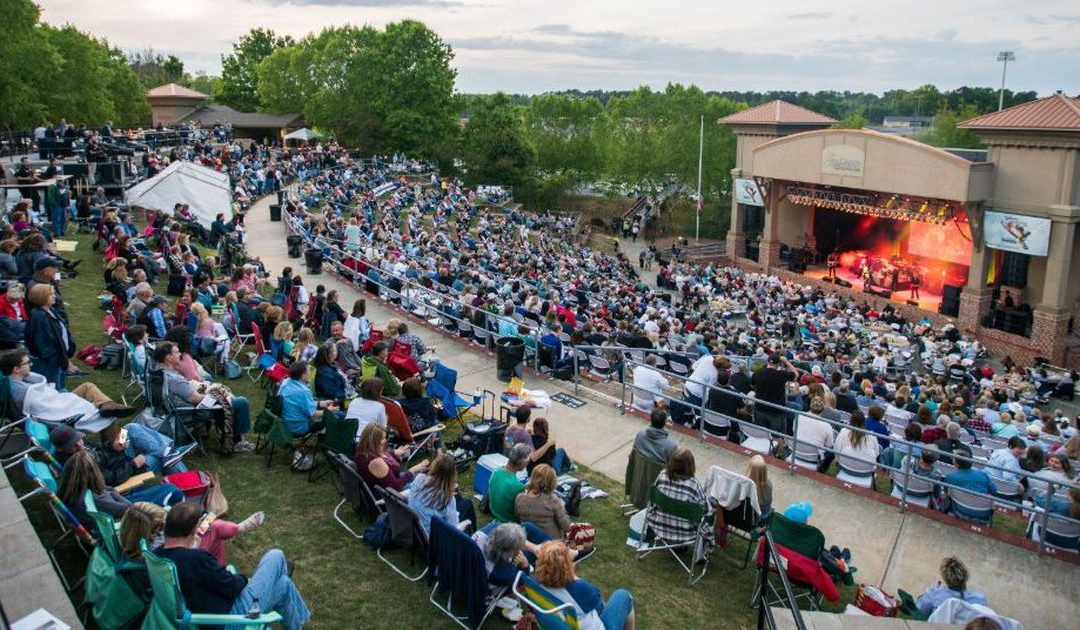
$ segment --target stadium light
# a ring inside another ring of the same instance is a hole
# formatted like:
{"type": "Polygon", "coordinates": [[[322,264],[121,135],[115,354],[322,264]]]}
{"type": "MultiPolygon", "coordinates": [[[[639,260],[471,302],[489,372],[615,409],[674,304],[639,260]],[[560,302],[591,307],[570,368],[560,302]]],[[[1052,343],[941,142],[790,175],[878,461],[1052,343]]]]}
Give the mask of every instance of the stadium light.
{"type": "Polygon", "coordinates": [[[1003,103],[1005,82],[1007,66],[1010,61],[1015,61],[1016,57],[1014,51],[1002,51],[998,53],[997,61],[1003,63],[1001,87],[999,91],[999,111],[1003,110],[1003,103]]]}

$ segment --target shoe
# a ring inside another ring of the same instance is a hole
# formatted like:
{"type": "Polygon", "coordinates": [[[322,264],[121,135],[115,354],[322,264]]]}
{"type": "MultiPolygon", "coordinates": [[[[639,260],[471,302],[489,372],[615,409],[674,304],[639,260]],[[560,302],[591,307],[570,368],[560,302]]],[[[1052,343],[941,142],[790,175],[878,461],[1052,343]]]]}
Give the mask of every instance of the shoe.
{"type": "Polygon", "coordinates": [[[265,512],[260,511],[253,514],[238,524],[238,527],[241,533],[246,533],[255,529],[262,525],[265,520],[265,512]]]}
{"type": "Polygon", "coordinates": [[[295,561],[291,559],[286,559],[287,569],[287,576],[291,579],[293,575],[295,570],[295,561]]]}
{"type": "Polygon", "coordinates": [[[510,609],[514,608],[518,606],[518,601],[515,597],[505,596],[497,600],[495,604],[498,607],[504,609],[510,609]]]}
{"type": "Polygon", "coordinates": [[[245,440],[241,440],[240,442],[235,443],[233,449],[237,452],[253,452],[256,448],[254,444],[245,440]]]}
{"type": "Polygon", "coordinates": [[[74,365],[70,365],[67,372],[67,376],[72,377],[83,377],[87,376],[87,372],[84,371],[74,365]]]}
{"type": "Polygon", "coordinates": [[[590,547],[583,549],[579,550],[573,561],[575,564],[579,563],[590,556],[596,551],[596,547],[590,547]]]}
{"type": "Polygon", "coordinates": [[[136,408],[121,404],[114,401],[109,401],[100,405],[98,409],[101,416],[107,418],[119,418],[128,416],[134,414],[137,410],[136,408]]]}

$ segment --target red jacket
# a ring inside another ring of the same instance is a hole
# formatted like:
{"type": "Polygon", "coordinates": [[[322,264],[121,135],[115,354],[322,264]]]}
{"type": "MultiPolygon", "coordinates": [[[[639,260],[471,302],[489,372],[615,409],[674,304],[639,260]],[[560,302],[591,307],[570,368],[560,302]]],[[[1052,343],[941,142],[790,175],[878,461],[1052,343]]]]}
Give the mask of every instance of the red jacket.
{"type": "Polygon", "coordinates": [[[6,317],[12,319],[24,321],[28,321],[29,316],[24,299],[19,299],[13,302],[9,301],[7,293],[0,295],[0,317],[6,317]]]}

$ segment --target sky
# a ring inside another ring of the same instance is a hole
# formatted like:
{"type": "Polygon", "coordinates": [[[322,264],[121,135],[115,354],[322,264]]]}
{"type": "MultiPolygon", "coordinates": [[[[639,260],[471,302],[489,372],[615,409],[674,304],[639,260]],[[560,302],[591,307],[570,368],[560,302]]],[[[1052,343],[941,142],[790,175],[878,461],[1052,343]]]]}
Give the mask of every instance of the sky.
{"type": "Polygon", "coordinates": [[[333,24],[380,25],[409,18],[423,21],[453,47],[460,92],[538,93],[566,89],[631,89],[645,84],[659,89],[670,82],[693,83],[707,90],[859,90],[877,92],[932,83],[941,88],[1000,85],[1002,64],[995,61],[998,51],[1015,50],[1017,60],[1008,66],[1007,87],[1046,95],[1058,90],[1080,95],[1080,4],[1074,0],[906,0],[829,0],[768,0],[755,3],[722,0],[37,0],[44,21],[54,24],[69,23],[126,50],[152,49],[180,57],[188,70],[219,74],[221,57],[237,38],[256,26],[299,37],[333,24]]]}

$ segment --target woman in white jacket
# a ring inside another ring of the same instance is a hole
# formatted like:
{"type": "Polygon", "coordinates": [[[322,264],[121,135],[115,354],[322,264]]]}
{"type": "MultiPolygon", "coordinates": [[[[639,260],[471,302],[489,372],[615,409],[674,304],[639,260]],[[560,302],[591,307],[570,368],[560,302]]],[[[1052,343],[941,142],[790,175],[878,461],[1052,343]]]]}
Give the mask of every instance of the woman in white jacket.
{"type": "Polygon", "coordinates": [[[350,315],[346,318],[343,328],[343,335],[352,342],[354,349],[359,351],[363,344],[368,338],[370,334],[370,323],[366,317],[366,299],[360,298],[355,301],[350,315]]]}
{"type": "Polygon", "coordinates": [[[855,411],[851,415],[849,426],[842,429],[835,440],[834,447],[841,454],[870,462],[876,462],[880,449],[877,438],[866,431],[864,415],[859,411],[855,411]]]}

